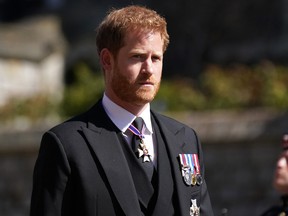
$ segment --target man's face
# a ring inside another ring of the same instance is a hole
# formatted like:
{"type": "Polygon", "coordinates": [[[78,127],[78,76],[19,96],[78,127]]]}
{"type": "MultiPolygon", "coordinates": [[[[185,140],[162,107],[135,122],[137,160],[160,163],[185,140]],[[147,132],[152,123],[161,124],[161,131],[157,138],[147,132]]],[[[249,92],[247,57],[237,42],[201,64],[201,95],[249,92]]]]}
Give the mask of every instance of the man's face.
{"type": "Polygon", "coordinates": [[[119,51],[117,56],[113,61],[112,70],[106,73],[106,92],[112,100],[124,108],[127,104],[139,107],[144,106],[153,100],[159,88],[162,74],[163,54],[163,41],[159,33],[130,31],[126,36],[124,40],[126,44],[119,51]]]}
{"type": "Polygon", "coordinates": [[[288,194],[288,150],[285,150],[280,156],[277,162],[276,168],[274,176],[274,180],[273,183],[275,188],[279,193],[284,194],[288,194]]]}

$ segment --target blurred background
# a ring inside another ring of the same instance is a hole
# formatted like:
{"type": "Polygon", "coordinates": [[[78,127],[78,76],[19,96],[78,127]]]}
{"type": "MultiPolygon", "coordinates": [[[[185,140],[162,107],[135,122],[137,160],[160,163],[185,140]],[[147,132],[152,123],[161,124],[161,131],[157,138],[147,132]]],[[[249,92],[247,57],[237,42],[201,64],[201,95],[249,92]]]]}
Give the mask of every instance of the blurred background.
{"type": "Polygon", "coordinates": [[[217,0],[167,0],[163,1],[113,0],[17,0],[0,0],[0,216],[20,216],[29,214],[33,167],[35,162],[43,132],[58,123],[89,108],[103,94],[103,84],[95,44],[95,29],[110,7],[121,7],[132,3],[145,5],[154,9],[166,18],[171,41],[165,56],[162,87],[156,99],[152,105],[154,109],[171,116],[193,127],[197,132],[203,144],[206,167],[206,177],[213,207],[216,216],[258,215],[280,200],[271,185],[276,160],[281,150],[281,136],[288,128],[288,60],[288,0],[235,0],[231,1],[217,0]]]}

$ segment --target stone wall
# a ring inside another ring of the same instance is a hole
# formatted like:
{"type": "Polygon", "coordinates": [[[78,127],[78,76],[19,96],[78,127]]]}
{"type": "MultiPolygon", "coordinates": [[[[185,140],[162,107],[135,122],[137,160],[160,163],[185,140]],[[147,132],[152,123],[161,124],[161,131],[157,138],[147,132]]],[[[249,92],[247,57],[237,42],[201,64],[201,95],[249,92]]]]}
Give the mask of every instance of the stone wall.
{"type": "Polygon", "coordinates": [[[44,16],[42,17],[35,17],[30,19],[22,20],[18,22],[6,24],[0,24],[0,105],[6,105],[10,100],[19,99],[27,99],[39,96],[40,95],[59,102],[62,98],[65,61],[65,51],[66,43],[61,31],[61,27],[59,19],[53,16],[44,16]]]}
{"type": "MultiPolygon", "coordinates": [[[[271,186],[273,172],[276,160],[280,151],[281,136],[288,127],[288,114],[262,110],[253,110],[255,111],[237,112],[218,112],[175,114],[169,114],[174,117],[192,126],[195,128],[202,142],[206,164],[206,177],[215,214],[215,216],[220,216],[223,209],[228,209],[228,216],[258,215],[271,205],[277,203],[278,199],[278,195],[271,186]]],[[[37,154],[42,133],[52,125],[41,125],[28,130],[17,130],[9,128],[0,130],[0,212],[1,216],[20,216],[29,214],[29,208],[32,184],[32,178],[33,168],[37,154]]]]}

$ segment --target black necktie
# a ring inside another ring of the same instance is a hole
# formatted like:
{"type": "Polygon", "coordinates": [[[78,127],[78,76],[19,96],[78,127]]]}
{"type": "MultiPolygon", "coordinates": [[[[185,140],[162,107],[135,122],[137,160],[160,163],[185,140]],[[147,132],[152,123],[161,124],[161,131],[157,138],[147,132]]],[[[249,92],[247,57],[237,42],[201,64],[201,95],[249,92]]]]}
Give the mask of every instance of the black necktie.
{"type": "MultiPolygon", "coordinates": [[[[139,157],[138,160],[140,160],[143,167],[146,173],[146,174],[150,180],[151,181],[153,174],[154,170],[154,166],[152,161],[150,160],[146,162],[143,161],[143,157],[144,155],[140,157],[139,156],[139,149],[142,150],[140,143],[142,138],[134,134],[133,133],[132,144],[132,150],[136,153],[137,157],[139,157]]],[[[137,117],[132,124],[142,133],[143,124],[143,120],[141,117],[137,117]]],[[[144,144],[145,146],[145,143],[144,144]]]]}

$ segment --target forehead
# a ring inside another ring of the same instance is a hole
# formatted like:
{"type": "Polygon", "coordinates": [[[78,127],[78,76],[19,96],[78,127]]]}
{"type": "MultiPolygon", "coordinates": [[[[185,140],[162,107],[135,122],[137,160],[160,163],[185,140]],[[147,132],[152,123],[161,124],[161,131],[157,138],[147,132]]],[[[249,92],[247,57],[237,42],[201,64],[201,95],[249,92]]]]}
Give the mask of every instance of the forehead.
{"type": "Polygon", "coordinates": [[[162,37],[161,36],[160,32],[157,32],[145,30],[139,31],[136,30],[132,31],[127,31],[124,38],[124,46],[132,46],[137,44],[139,45],[141,44],[154,43],[153,48],[156,49],[161,49],[158,51],[163,51],[164,43],[164,41],[162,37]],[[155,42],[156,44],[158,46],[155,46],[155,42]]]}

